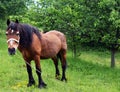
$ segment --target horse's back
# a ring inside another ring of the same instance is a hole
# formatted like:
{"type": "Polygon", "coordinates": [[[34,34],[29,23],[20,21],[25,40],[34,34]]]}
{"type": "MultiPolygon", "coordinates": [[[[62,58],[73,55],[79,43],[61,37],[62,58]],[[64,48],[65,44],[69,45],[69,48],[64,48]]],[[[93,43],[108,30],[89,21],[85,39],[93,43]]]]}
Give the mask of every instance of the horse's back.
{"type": "Polygon", "coordinates": [[[61,46],[63,47],[60,47],[66,50],[67,48],[67,44],[65,35],[61,32],[54,30],[52,30],[44,34],[49,35],[53,35],[57,36],[60,40],[61,42],[61,46]]]}

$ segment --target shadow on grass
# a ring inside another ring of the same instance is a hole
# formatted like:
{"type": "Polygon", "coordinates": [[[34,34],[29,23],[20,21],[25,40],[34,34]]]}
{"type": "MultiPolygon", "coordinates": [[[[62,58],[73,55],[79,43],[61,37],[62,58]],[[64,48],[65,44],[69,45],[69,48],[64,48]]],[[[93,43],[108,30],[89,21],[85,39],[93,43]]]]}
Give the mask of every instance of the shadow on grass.
{"type": "Polygon", "coordinates": [[[95,63],[88,61],[83,60],[79,58],[70,58],[69,56],[68,61],[68,67],[69,71],[71,71],[80,72],[78,73],[84,76],[92,75],[98,77],[96,78],[101,78],[110,79],[108,80],[112,79],[116,79],[117,82],[117,78],[119,82],[120,80],[120,68],[115,68],[117,67],[113,68],[109,67],[111,66],[105,66],[104,64],[104,66],[98,63],[95,63]]]}

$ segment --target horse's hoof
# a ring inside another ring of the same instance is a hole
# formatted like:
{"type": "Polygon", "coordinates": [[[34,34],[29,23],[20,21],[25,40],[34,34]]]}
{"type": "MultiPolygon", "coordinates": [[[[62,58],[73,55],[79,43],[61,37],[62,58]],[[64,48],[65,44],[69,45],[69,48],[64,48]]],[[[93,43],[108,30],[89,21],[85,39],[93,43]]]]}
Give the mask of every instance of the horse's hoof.
{"type": "Polygon", "coordinates": [[[42,83],[38,85],[38,88],[42,89],[40,88],[46,88],[47,84],[46,85],[43,81],[42,83]]]}
{"type": "Polygon", "coordinates": [[[27,87],[29,87],[33,85],[35,85],[35,81],[31,82],[30,81],[27,85],[27,87]]]}
{"type": "Polygon", "coordinates": [[[66,78],[62,78],[61,81],[63,81],[67,82],[67,79],[66,78]]]}

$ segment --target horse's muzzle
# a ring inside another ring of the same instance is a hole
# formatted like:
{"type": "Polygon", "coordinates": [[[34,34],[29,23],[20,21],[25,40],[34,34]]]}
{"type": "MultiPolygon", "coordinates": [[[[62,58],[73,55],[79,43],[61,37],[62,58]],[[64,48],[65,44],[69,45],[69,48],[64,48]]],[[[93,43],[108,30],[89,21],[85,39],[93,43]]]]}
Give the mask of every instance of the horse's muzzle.
{"type": "Polygon", "coordinates": [[[8,51],[10,55],[15,55],[15,48],[8,48],[8,51]]]}

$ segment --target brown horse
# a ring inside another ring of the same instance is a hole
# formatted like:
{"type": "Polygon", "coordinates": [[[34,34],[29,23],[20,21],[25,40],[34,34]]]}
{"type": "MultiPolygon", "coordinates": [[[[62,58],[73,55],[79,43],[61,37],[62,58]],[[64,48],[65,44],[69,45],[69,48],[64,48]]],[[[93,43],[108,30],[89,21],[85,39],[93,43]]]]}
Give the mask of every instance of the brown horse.
{"type": "Polygon", "coordinates": [[[36,61],[35,62],[36,70],[36,72],[38,76],[38,86],[39,88],[46,87],[46,85],[43,80],[41,74],[41,70],[40,59],[46,59],[51,58],[53,61],[55,66],[56,72],[56,77],[60,75],[58,67],[58,59],[60,59],[62,67],[62,76],[61,80],[63,81],[64,79],[65,81],[67,80],[65,75],[66,67],[66,52],[67,48],[66,39],[64,34],[58,31],[53,30],[46,33],[40,33],[39,30],[34,27],[31,26],[26,24],[20,24],[17,19],[16,22],[11,22],[8,18],[7,23],[7,27],[8,25],[6,32],[8,47],[8,51],[10,55],[14,55],[16,51],[17,47],[21,53],[24,59],[25,60],[28,74],[29,81],[27,85],[28,87],[33,85],[34,83],[35,85],[35,81],[32,74],[32,69],[30,65],[32,60],[36,61]]]}

